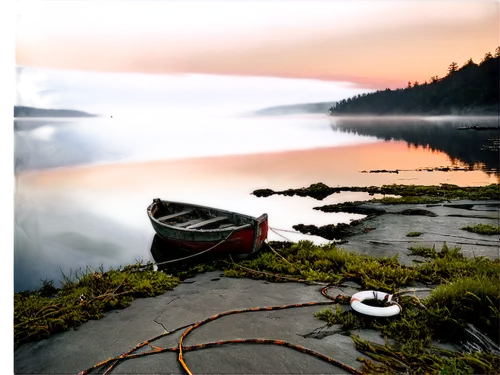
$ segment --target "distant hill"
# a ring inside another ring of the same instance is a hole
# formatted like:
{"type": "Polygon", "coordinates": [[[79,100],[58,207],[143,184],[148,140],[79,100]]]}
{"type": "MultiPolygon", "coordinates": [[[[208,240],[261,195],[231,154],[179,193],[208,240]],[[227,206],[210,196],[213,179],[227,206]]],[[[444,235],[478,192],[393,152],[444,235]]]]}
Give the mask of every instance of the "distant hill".
{"type": "Polygon", "coordinates": [[[476,64],[470,59],[461,68],[453,61],[448,68],[448,74],[442,78],[435,76],[431,78],[429,83],[409,82],[407,87],[394,90],[388,89],[361,95],[339,101],[336,105],[332,106],[328,112],[332,115],[499,115],[499,62],[500,46],[494,56],[490,53],[486,54],[480,64],[476,64]]]}
{"type": "MultiPolygon", "coordinates": [[[[52,102],[48,102],[48,106],[43,107],[34,103],[33,102],[33,98],[23,98],[23,90],[17,89],[15,85],[21,83],[21,77],[24,75],[30,75],[35,82],[40,84],[40,88],[47,76],[47,73],[21,66],[16,66],[16,83],[12,80],[9,81],[9,95],[8,99],[9,105],[12,109],[12,115],[17,118],[31,117],[42,118],[56,117],[60,118],[109,117],[104,115],[91,113],[75,109],[52,108],[52,102]]],[[[45,98],[44,89],[41,96],[40,92],[35,95],[40,95],[40,99],[42,102],[45,98]]],[[[49,75],[52,73],[48,71],[49,75]]]]}
{"type": "Polygon", "coordinates": [[[14,118],[25,117],[96,117],[97,115],[90,114],[82,111],[71,110],[55,109],[44,109],[31,107],[21,106],[14,106],[14,118]]]}
{"type": "Polygon", "coordinates": [[[336,102],[320,102],[318,103],[310,103],[289,105],[279,106],[270,107],[255,111],[249,114],[259,116],[273,116],[294,114],[307,113],[321,113],[325,114],[328,110],[336,102]]]}

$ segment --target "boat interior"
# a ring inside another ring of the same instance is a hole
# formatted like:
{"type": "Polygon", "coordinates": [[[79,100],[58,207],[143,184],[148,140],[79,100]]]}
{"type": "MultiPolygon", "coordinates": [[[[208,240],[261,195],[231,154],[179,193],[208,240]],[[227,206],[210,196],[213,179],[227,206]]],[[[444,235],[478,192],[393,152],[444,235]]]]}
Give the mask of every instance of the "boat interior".
{"type": "Polygon", "coordinates": [[[243,225],[252,223],[252,218],[244,215],[239,215],[235,213],[196,206],[186,206],[176,203],[172,203],[161,201],[156,201],[152,211],[153,217],[161,223],[180,228],[191,230],[195,229],[202,230],[210,230],[219,229],[230,230],[238,228],[243,225]]]}

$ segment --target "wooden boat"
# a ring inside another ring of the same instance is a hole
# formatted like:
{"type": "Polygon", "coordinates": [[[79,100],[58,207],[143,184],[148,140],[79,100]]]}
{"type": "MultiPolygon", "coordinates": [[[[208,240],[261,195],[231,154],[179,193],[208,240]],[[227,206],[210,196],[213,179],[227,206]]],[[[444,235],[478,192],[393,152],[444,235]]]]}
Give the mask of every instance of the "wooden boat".
{"type": "Polygon", "coordinates": [[[268,215],[264,214],[257,218],[250,216],[220,209],[186,203],[166,201],[155,198],[146,211],[156,233],[170,246],[193,253],[200,253],[208,250],[219,253],[224,252],[242,256],[249,255],[259,250],[267,238],[268,228],[268,215]]]}

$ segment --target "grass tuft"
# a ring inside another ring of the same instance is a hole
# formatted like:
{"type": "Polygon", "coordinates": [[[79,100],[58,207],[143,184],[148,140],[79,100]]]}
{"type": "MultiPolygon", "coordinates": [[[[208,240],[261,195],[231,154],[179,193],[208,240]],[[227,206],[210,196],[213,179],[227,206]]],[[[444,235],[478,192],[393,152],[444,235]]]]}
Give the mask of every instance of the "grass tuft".
{"type": "Polygon", "coordinates": [[[423,234],[422,232],[414,231],[415,232],[410,232],[405,236],[408,237],[418,237],[422,235],[423,234]]]}
{"type": "Polygon", "coordinates": [[[63,275],[65,279],[62,288],[56,289],[51,282],[43,280],[41,290],[15,293],[14,298],[14,335],[15,347],[25,342],[46,338],[55,333],[77,327],[88,320],[101,319],[106,311],[127,307],[136,298],[156,296],[172,289],[179,283],[179,279],[166,273],[154,271],[151,262],[146,265],[138,264],[115,270],[111,269],[106,272],[92,272],[85,274],[76,274],[74,281],[63,275]]]}
{"type": "Polygon", "coordinates": [[[489,235],[493,235],[500,234],[500,226],[498,225],[482,224],[474,224],[476,225],[471,225],[460,228],[460,229],[471,232],[481,234],[489,235]]]}

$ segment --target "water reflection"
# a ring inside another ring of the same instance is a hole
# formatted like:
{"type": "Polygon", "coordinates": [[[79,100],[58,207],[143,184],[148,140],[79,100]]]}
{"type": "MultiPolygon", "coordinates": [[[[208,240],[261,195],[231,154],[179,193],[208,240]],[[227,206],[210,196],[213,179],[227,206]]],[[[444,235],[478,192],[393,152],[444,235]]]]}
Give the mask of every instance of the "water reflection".
{"type": "MultiPolygon", "coordinates": [[[[190,257],[191,254],[178,249],[168,244],[157,234],[155,234],[152,242],[150,251],[155,263],[157,263],[158,269],[173,273],[182,272],[198,264],[218,260],[225,259],[230,261],[229,257],[225,254],[217,253],[207,253],[190,257]]],[[[185,277],[189,275],[184,275],[185,277]]]]}
{"type": "Polygon", "coordinates": [[[95,270],[102,266],[106,269],[118,267],[133,263],[137,260],[148,260],[150,256],[147,251],[152,231],[142,230],[120,223],[117,219],[94,214],[77,203],[70,200],[56,198],[48,199],[18,196],[15,203],[14,246],[14,287],[15,291],[37,288],[41,285],[41,280],[52,280],[58,288],[66,275],[74,277],[76,273],[84,271],[89,267],[95,270]]]}
{"type": "Polygon", "coordinates": [[[288,116],[268,118],[263,117],[227,118],[213,118],[189,115],[184,117],[140,118],[121,119],[109,118],[41,119],[18,119],[14,120],[15,160],[15,172],[19,173],[33,170],[90,165],[158,160],[166,160],[210,156],[239,155],[327,147],[375,143],[377,139],[339,132],[331,133],[327,116],[288,116]]]}
{"type": "Polygon", "coordinates": [[[487,127],[498,127],[498,118],[494,117],[439,119],[395,118],[381,117],[379,118],[333,118],[331,125],[333,130],[368,136],[373,136],[387,141],[392,140],[406,141],[411,146],[428,148],[432,150],[445,152],[450,158],[452,163],[461,162],[472,168],[479,168],[488,173],[499,171],[499,153],[498,148],[487,147],[498,143],[499,131],[495,129],[491,130],[459,130],[460,127],[469,127],[477,125],[487,127]]]}
{"type": "MultiPolygon", "coordinates": [[[[277,190],[306,186],[321,181],[331,186],[365,185],[378,185],[390,183],[403,183],[399,174],[362,174],[358,170],[380,167],[379,162],[392,168],[409,165],[425,158],[426,150],[408,150],[404,145],[396,144],[388,148],[383,144],[360,147],[306,151],[275,154],[101,166],[89,168],[54,169],[49,171],[25,173],[18,176],[15,204],[14,243],[14,286],[16,291],[40,287],[40,280],[52,280],[57,284],[64,274],[89,266],[96,269],[102,265],[105,269],[127,265],[139,260],[147,261],[151,256],[151,242],[155,235],[146,213],[146,208],[154,197],[163,197],[236,211],[255,216],[268,212],[270,227],[290,231],[295,224],[317,225],[336,224],[358,218],[352,215],[327,213],[312,209],[317,206],[369,198],[359,194],[335,194],[320,202],[310,198],[277,196],[258,198],[249,194],[255,189],[268,187],[277,190]],[[390,165],[391,160],[399,164],[390,165]]],[[[494,182],[481,171],[465,172],[405,173],[406,178],[419,178],[412,182],[434,184],[444,181],[461,185],[484,184],[494,182]]],[[[281,231],[269,231],[269,240],[286,240],[296,241],[307,238],[317,243],[329,242],[320,237],[300,235],[281,231]]],[[[441,165],[444,155],[440,154],[426,160],[429,165],[441,165]]]]}

